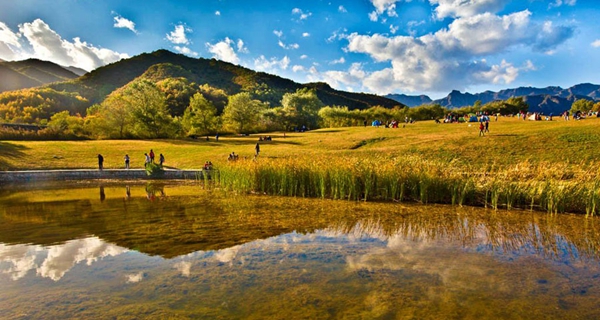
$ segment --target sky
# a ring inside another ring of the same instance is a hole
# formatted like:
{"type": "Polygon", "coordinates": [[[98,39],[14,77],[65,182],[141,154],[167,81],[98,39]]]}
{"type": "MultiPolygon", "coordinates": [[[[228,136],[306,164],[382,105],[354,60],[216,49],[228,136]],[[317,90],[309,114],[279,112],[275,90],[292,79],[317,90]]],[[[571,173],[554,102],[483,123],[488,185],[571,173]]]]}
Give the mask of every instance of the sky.
{"type": "Polygon", "coordinates": [[[395,93],[413,95],[426,94],[433,98],[441,98],[453,90],[472,93],[524,86],[544,87],[553,86],[569,87],[579,83],[600,83],[600,0],[357,0],[353,1],[313,0],[296,1],[258,0],[249,1],[213,0],[0,0],[0,59],[8,61],[36,58],[90,71],[101,66],[146,52],[165,49],[195,58],[215,58],[256,70],[278,75],[302,83],[322,81],[339,90],[380,94],[395,93]]]}

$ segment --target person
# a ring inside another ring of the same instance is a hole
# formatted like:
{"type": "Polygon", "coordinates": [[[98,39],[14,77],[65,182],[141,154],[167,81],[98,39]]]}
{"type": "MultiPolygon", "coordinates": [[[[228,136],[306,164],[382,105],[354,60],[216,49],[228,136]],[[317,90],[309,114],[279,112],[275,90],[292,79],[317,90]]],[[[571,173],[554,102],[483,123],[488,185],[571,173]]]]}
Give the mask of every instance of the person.
{"type": "Polygon", "coordinates": [[[98,159],[99,170],[102,171],[103,169],[103,163],[104,159],[102,155],[100,154],[97,155],[98,159]]]}
{"type": "Polygon", "coordinates": [[[150,160],[153,164],[154,163],[155,155],[152,149],[151,149],[149,154],[150,160]]]}
{"type": "Polygon", "coordinates": [[[486,120],[485,125],[485,132],[488,132],[489,134],[489,120],[486,120]]]}
{"type": "Polygon", "coordinates": [[[479,131],[479,136],[484,136],[484,131],[485,127],[483,122],[480,122],[479,128],[480,132],[479,131]]]}
{"type": "Polygon", "coordinates": [[[238,159],[238,155],[235,154],[235,152],[232,152],[228,157],[228,161],[234,161],[238,159]]]}
{"type": "Polygon", "coordinates": [[[127,153],[124,158],[125,164],[125,169],[129,169],[130,167],[130,158],[127,153]]]}
{"type": "Polygon", "coordinates": [[[258,142],[255,146],[255,155],[258,156],[260,151],[260,146],[258,142]]]}
{"type": "Polygon", "coordinates": [[[159,156],[159,163],[162,168],[164,161],[165,163],[165,158],[163,154],[161,153],[159,156]]]}
{"type": "Polygon", "coordinates": [[[219,133],[216,133],[215,138],[215,139],[218,143],[219,137],[219,133]]]}
{"type": "Polygon", "coordinates": [[[104,186],[101,185],[99,188],[100,194],[100,200],[102,203],[105,199],[106,198],[104,186]]]}
{"type": "Polygon", "coordinates": [[[147,167],[150,162],[151,164],[151,159],[149,155],[147,153],[143,154],[145,155],[145,167],[147,167]]]}

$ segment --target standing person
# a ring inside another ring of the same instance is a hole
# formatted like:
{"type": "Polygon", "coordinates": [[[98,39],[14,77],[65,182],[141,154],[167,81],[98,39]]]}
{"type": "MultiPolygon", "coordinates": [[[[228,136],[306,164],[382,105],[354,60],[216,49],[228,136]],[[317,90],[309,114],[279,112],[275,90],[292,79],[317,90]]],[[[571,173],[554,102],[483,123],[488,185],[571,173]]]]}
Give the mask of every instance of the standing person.
{"type": "Polygon", "coordinates": [[[258,142],[255,146],[255,156],[258,156],[260,151],[260,146],[258,142]]]}
{"type": "Polygon", "coordinates": [[[149,155],[147,153],[143,154],[145,155],[145,167],[149,166],[147,165],[151,163],[151,159],[149,155]]]}
{"type": "Polygon", "coordinates": [[[485,127],[483,122],[480,122],[479,128],[480,132],[479,131],[479,136],[484,136],[484,131],[485,127]]]}
{"type": "Polygon", "coordinates": [[[489,120],[486,120],[485,125],[485,132],[488,132],[489,134],[489,120]]]}
{"type": "Polygon", "coordinates": [[[99,169],[101,172],[103,169],[103,165],[104,159],[102,155],[100,154],[97,155],[98,159],[98,163],[99,169]]]}
{"type": "Polygon", "coordinates": [[[150,160],[153,164],[154,163],[155,155],[152,149],[151,149],[149,154],[150,160]]]}
{"type": "Polygon", "coordinates": [[[165,160],[165,158],[162,153],[161,153],[159,157],[159,163],[161,167],[162,167],[165,160]]]}
{"type": "Polygon", "coordinates": [[[130,158],[127,153],[124,158],[125,164],[125,169],[129,169],[130,167],[130,158]]]}
{"type": "Polygon", "coordinates": [[[215,139],[218,143],[219,137],[219,133],[216,133],[215,138],[215,139]]]}

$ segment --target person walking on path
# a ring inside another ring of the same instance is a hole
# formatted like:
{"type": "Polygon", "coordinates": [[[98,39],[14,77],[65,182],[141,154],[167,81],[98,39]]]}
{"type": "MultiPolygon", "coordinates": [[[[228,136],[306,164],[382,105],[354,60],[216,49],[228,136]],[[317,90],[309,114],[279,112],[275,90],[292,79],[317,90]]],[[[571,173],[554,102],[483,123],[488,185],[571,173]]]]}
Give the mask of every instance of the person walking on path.
{"type": "Polygon", "coordinates": [[[485,127],[483,122],[480,122],[479,128],[480,132],[479,131],[479,136],[484,136],[484,133],[485,127]]]}
{"type": "Polygon", "coordinates": [[[153,164],[154,163],[155,155],[153,150],[151,149],[149,154],[150,160],[153,164]]]}
{"type": "Polygon", "coordinates": [[[101,172],[103,169],[103,165],[104,159],[102,155],[100,154],[97,155],[98,159],[98,163],[99,169],[101,172]]]}
{"type": "Polygon", "coordinates": [[[159,156],[159,163],[160,167],[162,167],[165,160],[165,158],[163,154],[161,153],[159,156]]]}
{"type": "Polygon", "coordinates": [[[125,165],[125,169],[129,169],[130,167],[130,158],[127,153],[124,158],[125,165]]]}
{"type": "Polygon", "coordinates": [[[258,142],[255,146],[255,156],[258,156],[260,151],[260,146],[258,142]]]}
{"type": "Polygon", "coordinates": [[[149,155],[147,153],[143,154],[145,155],[145,167],[149,166],[147,165],[151,163],[151,159],[149,155]]]}

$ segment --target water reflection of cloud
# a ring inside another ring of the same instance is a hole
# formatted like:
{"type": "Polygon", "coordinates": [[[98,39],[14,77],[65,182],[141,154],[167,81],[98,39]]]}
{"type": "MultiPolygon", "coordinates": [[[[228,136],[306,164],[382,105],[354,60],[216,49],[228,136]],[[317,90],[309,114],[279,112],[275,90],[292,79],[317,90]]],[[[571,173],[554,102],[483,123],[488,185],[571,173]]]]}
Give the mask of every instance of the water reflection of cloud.
{"type": "Polygon", "coordinates": [[[241,247],[242,246],[235,246],[230,248],[222,249],[217,251],[214,256],[217,261],[224,263],[231,263],[236,257],[241,247]]]}
{"type": "Polygon", "coordinates": [[[180,261],[174,265],[174,268],[179,271],[182,275],[182,276],[189,277],[191,273],[191,267],[192,263],[188,261],[180,261]]]}
{"type": "Polygon", "coordinates": [[[127,283],[136,283],[141,282],[144,277],[144,273],[142,272],[138,272],[140,273],[126,275],[127,279],[127,283]]]}
{"type": "Polygon", "coordinates": [[[0,244],[0,265],[4,265],[0,270],[3,274],[10,274],[13,280],[17,280],[23,277],[31,270],[36,270],[37,275],[49,278],[55,281],[60,280],[71,268],[77,264],[85,261],[88,266],[99,259],[111,256],[117,256],[127,251],[127,249],[106,243],[97,237],[90,237],[92,238],[81,239],[70,241],[64,244],[47,247],[43,247],[38,245],[8,245],[0,244]]]}

